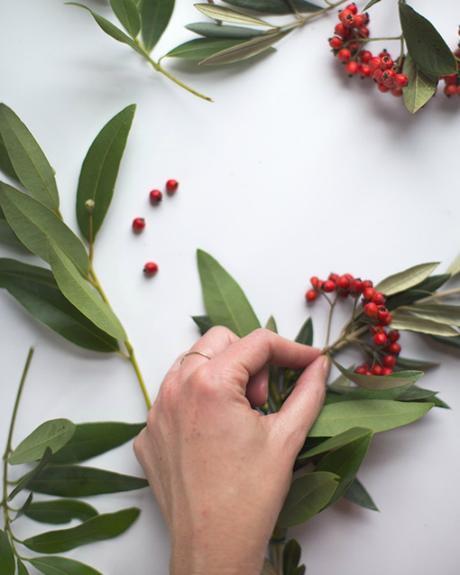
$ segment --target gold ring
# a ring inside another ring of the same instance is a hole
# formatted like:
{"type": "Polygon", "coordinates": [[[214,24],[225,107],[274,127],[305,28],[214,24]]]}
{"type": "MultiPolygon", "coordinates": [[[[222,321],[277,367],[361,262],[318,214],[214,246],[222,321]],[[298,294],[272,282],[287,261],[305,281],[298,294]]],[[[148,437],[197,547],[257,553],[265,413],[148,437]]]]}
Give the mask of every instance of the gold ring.
{"type": "Polygon", "coordinates": [[[180,364],[181,365],[187,356],[194,355],[199,355],[209,360],[213,359],[210,356],[203,352],[197,351],[191,351],[186,353],[185,353],[181,359],[180,364]]]}

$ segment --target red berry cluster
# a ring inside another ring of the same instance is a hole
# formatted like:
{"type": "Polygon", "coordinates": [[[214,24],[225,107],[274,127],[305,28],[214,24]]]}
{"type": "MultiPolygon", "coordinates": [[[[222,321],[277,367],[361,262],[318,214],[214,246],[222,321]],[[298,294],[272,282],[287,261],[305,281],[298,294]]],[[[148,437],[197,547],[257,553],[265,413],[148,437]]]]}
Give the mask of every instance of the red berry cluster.
{"type": "Polygon", "coordinates": [[[334,292],[343,298],[352,297],[357,300],[361,297],[362,312],[369,327],[370,335],[372,336],[371,345],[373,349],[373,365],[363,364],[356,368],[356,373],[367,375],[391,375],[401,349],[398,330],[387,330],[392,321],[392,315],[385,306],[386,300],[385,296],[373,287],[373,281],[356,278],[350,274],[339,275],[331,272],[327,280],[322,280],[314,275],[310,280],[312,288],[307,291],[305,295],[307,302],[314,302],[321,293],[329,293],[334,292]]]}
{"type": "Polygon", "coordinates": [[[403,88],[408,85],[408,77],[400,71],[402,62],[395,62],[385,49],[377,55],[372,54],[369,50],[362,50],[363,46],[370,34],[368,26],[370,16],[366,13],[359,13],[356,4],[352,3],[339,12],[339,22],[335,27],[335,35],[328,40],[335,56],[343,63],[349,77],[359,75],[363,78],[372,78],[381,92],[390,92],[395,96],[402,96],[403,88]]]}
{"type": "MultiPolygon", "coordinates": [[[[140,217],[136,217],[132,222],[132,227],[133,233],[138,234],[142,233],[146,226],[146,222],[144,218],[140,217]]],[[[163,193],[158,189],[152,189],[149,194],[149,200],[152,205],[157,205],[163,200],[163,193]]],[[[147,262],[144,266],[143,271],[146,276],[150,277],[156,274],[159,268],[158,264],[154,262],[147,262]]],[[[172,195],[178,190],[179,183],[176,179],[168,179],[165,185],[165,188],[168,195],[172,195]]]]}
{"type": "MultiPolygon", "coordinates": [[[[443,77],[443,79],[445,84],[444,89],[444,93],[447,97],[451,97],[456,95],[460,95],[460,41],[457,48],[454,52],[457,62],[457,72],[443,77]]],[[[460,35],[460,26],[459,28],[459,37],[460,35]]]]}

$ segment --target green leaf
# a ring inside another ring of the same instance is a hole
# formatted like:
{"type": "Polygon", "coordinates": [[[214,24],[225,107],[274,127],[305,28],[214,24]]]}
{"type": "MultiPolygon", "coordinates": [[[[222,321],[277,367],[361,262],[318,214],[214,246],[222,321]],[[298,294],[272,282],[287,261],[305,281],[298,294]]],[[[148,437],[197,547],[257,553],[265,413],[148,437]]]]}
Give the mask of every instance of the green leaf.
{"type": "Polygon", "coordinates": [[[18,183],[20,183],[18,175],[17,175],[9,157],[8,152],[3,141],[1,137],[1,131],[0,133],[0,171],[7,176],[18,183]]]}
{"type": "Polygon", "coordinates": [[[330,452],[322,458],[316,468],[317,472],[329,472],[338,475],[340,478],[339,484],[329,504],[331,504],[340,499],[355,477],[367,453],[372,437],[372,431],[368,430],[366,434],[348,443],[337,449],[330,452]]]}
{"type": "Polygon", "coordinates": [[[24,515],[33,520],[38,522],[50,524],[62,524],[69,523],[72,519],[77,519],[81,521],[85,521],[99,514],[93,507],[88,504],[78,500],[66,499],[58,499],[31,503],[24,512],[24,515]]]}
{"type": "Polygon", "coordinates": [[[29,484],[37,477],[38,477],[48,464],[52,454],[51,449],[47,448],[42,458],[36,466],[35,468],[18,480],[14,488],[11,492],[8,497],[8,501],[12,500],[22,491],[29,488],[29,484]]]}
{"type": "Polygon", "coordinates": [[[17,561],[17,575],[29,575],[29,573],[23,562],[18,558],[17,561]]]}
{"type": "Polygon", "coordinates": [[[58,245],[60,250],[72,261],[82,275],[86,276],[88,272],[89,262],[87,253],[81,241],[56,214],[33,198],[0,181],[0,205],[10,226],[18,238],[30,251],[44,260],[50,263],[49,250],[49,243],[52,242],[58,245]]]}
{"type": "Polygon", "coordinates": [[[19,509],[14,519],[16,521],[19,517],[23,516],[33,501],[33,493],[29,493],[29,494],[22,506],[19,509]]]}
{"type": "Polygon", "coordinates": [[[140,15],[136,3],[132,0],[110,0],[110,4],[113,12],[132,38],[136,38],[139,33],[141,25],[140,15]]]}
{"type": "Polygon", "coordinates": [[[194,3],[195,8],[208,17],[221,22],[227,22],[237,24],[254,25],[273,28],[274,26],[270,23],[236,10],[231,9],[220,5],[204,3],[194,3]]]}
{"type": "Polygon", "coordinates": [[[314,456],[336,450],[346,445],[364,437],[372,433],[371,429],[356,427],[355,428],[351,428],[322,442],[315,447],[305,452],[300,454],[297,458],[298,461],[306,460],[314,456]]]}
{"type": "Polygon", "coordinates": [[[265,559],[264,562],[262,569],[261,575],[278,575],[276,571],[271,562],[267,559],[265,559]]]}
{"type": "Polygon", "coordinates": [[[82,563],[72,559],[61,557],[55,557],[37,557],[29,560],[30,563],[38,570],[45,575],[102,575],[100,572],[82,563]]]}
{"type": "Polygon", "coordinates": [[[141,6],[142,32],[143,44],[149,53],[155,46],[166,29],[173,13],[175,4],[175,0],[143,0],[141,6]]]}
{"type": "Polygon", "coordinates": [[[272,45],[277,42],[285,36],[288,32],[272,32],[256,37],[233,46],[216,53],[205,58],[198,63],[201,65],[216,65],[229,64],[245,60],[253,57],[271,49],[272,45]]]}
{"type": "Polygon", "coordinates": [[[225,49],[242,43],[245,40],[235,39],[225,39],[203,38],[199,38],[184,43],[174,48],[167,53],[165,57],[170,57],[196,61],[200,61],[208,57],[225,49]]]}
{"type": "Polygon", "coordinates": [[[402,28],[408,51],[418,69],[430,77],[436,78],[457,72],[457,67],[454,55],[439,33],[429,21],[410,6],[400,1],[399,5],[400,19],[402,28]]]}
{"type": "Polygon", "coordinates": [[[392,296],[387,299],[386,306],[390,311],[404,305],[409,305],[432,294],[450,279],[450,274],[437,274],[429,277],[422,282],[410,289],[392,296]]]}
{"type": "Polygon", "coordinates": [[[338,484],[338,479],[337,475],[327,472],[312,472],[304,475],[294,480],[291,486],[278,519],[277,525],[282,528],[287,528],[305,522],[321,511],[329,502],[333,496],[338,484]]]}
{"type": "Polygon", "coordinates": [[[6,258],[0,258],[0,287],[5,289],[36,319],[66,339],[83,348],[101,352],[116,352],[119,348],[117,341],[95,325],[82,314],[62,295],[51,272],[45,269],[6,258]]]}
{"type": "Polygon", "coordinates": [[[460,326],[460,305],[431,304],[421,303],[421,304],[403,308],[400,309],[406,311],[417,316],[440,323],[453,326],[460,326]]]}
{"type": "Polygon", "coordinates": [[[447,271],[450,276],[455,276],[459,274],[460,272],[460,253],[452,262],[449,266],[447,271]]]}
{"type": "Polygon", "coordinates": [[[286,14],[292,14],[291,3],[298,12],[315,12],[321,10],[320,6],[304,0],[293,0],[289,2],[285,0],[225,0],[226,3],[235,6],[253,11],[275,15],[286,14]]]}
{"type": "Polygon", "coordinates": [[[434,406],[430,403],[406,403],[389,400],[358,400],[354,401],[347,401],[329,404],[325,406],[309,433],[309,437],[329,437],[343,432],[353,427],[367,427],[375,433],[389,430],[409,424],[421,418],[434,406]]]}
{"type": "Polygon", "coordinates": [[[380,0],[370,0],[361,11],[365,12],[371,8],[371,7],[380,2],[380,0]]]}
{"type": "Polygon", "coordinates": [[[398,355],[397,362],[397,366],[406,370],[416,370],[425,371],[432,368],[438,367],[440,365],[437,363],[423,360],[407,358],[402,357],[398,355]]]}
{"type": "Polygon", "coordinates": [[[9,539],[7,535],[4,531],[0,530],[0,573],[3,575],[15,575],[15,561],[13,551],[9,539]]]}
{"type": "Polygon", "coordinates": [[[45,422],[39,426],[19,444],[10,456],[8,462],[13,465],[28,463],[34,462],[42,458],[46,450],[50,449],[52,453],[56,453],[60,449],[70,440],[75,431],[75,426],[70,420],[61,418],[52,420],[45,422]]]}
{"type": "Polygon", "coordinates": [[[99,328],[118,340],[125,340],[126,336],[123,327],[107,303],[102,300],[99,295],[91,285],[83,279],[68,257],[56,246],[50,245],[49,251],[51,268],[59,289],[68,300],[85,316],[99,328]]]}
{"type": "Polygon", "coordinates": [[[20,241],[11,228],[5,218],[0,206],[0,243],[14,249],[18,251],[26,254],[30,253],[24,245],[20,241]]]}
{"type": "Polygon", "coordinates": [[[440,336],[451,337],[459,336],[458,331],[448,325],[445,325],[432,320],[427,319],[398,310],[393,315],[393,319],[391,325],[392,329],[412,331],[414,332],[440,336]]]}
{"type": "Polygon", "coordinates": [[[199,330],[201,335],[204,335],[213,325],[211,321],[208,316],[204,315],[200,316],[192,316],[192,319],[198,327],[199,330]]]}
{"type": "Polygon", "coordinates": [[[434,336],[433,334],[432,339],[433,339],[438,342],[453,348],[460,349],[460,335],[455,337],[434,336]]]}
{"type": "Polygon", "coordinates": [[[409,53],[404,61],[403,72],[408,76],[408,85],[403,91],[403,98],[406,108],[410,113],[414,114],[427,104],[427,103],[436,93],[438,81],[430,78],[416,67],[409,53]]]}
{"type": "Polygon", "coordinates": [[[313,324],[311,318],[308,318],[304,323],[301,328],[295,339],[296,342],[301,343],[305,345],[312,346],[313,344],[313,324]]]}
{"type": "Polygon", "coordinates": [[[265,327],[267,329],[275,333],[278,333],[278,330],[276,321],[274,317],[272,316],[270,316],[267,321],[265,327]]]}
{"type": "Polygon", "coordinates": [[[220,25],[220,24],[204,22],[200,22],[187,25],[186,28],[191,31],[202,36],[212,38],[244,39],[250,38],[264,34],[264,32],[260,30],[239,26],[220,25]]]}
{"type": "Polygon", "coordinates": [[[283,552],[283,575],[296,575],[300,572],[298,570],[301,557],[301,548],[299,544],[296,540],[292,539],[285,544],[283,552]]]}
{"type": "Polygon", "coordinates": [[[82,462],[111,450],[123,444],[137,436],[141,430],[145,427],[145,423],[132,424],[119,422],[97,422],[93,423],[85,423],[76,425],[75,433],[69,442],[58,452],[52,457],[52,463],[66,464],[82,462]]]}
{"type": "Polygon", "coordinates": [[[364,375],[356,373],[354,371],[346,369],[335,361],[334,364],[347,379],[368,390],[375,390],[392,389],[402,387],[413,384],[425,374],[421,371],[414,371],[412,370],[396,372],[389,376],[382,376],[364,375]]]}
{"type": "Polygon", "coordinates": [[[365,488],[359,480],[355,477],[344,494],[344,498],[364,508],[376,511],[380,511],[376,505],[371,497],[365,488]]]}
{"type": "Polygon", "coordinates": [[[434,401],[435,397],[438,392],[418,387],[419,386],[413,386],[407,390],[400,396],[398,398],[399,401],[418,401],[425,400],[434,401]]]}
{"type": "Polygon", "coordinates": [[[14,111],[4,104],[0,104],[0,136],[12,167],[6,171],[15,174],[28,192],[40,203],[52,210],[59,211],[59,198],[54,171],[45,156],[35,139],[28,129],[14,112],[14,111]]]}
{"type": "Polygon", "coordinates": [[[75,6],[87,10],[92,16],[100,28],[108,35],[114,39],[129,46],[137,52],[142,53],[140,49],[130,36],[126,34],[120,29],[105,18],[84,5],[76,2],[66,2],[66,4],[70,6],[75,6]]]}
{"type": "Polygon", "coordinates": [[[146,487],[149,483],[144,479],[89,467],[65,465],[48,465],[28,485],[28,489],[34,492],[65,497],[84,497],[101,494],[121,492],[135,490],[146,487]]]}
{"type": "Polygon", "coordinates": [[[130,105],[115,116],[103,127],[90,147],[83,162],[79,180],[77,195],[77,218],[80,229],[84,237],[90,242],[94,241],[108,211],[113,195],[119,169],[136,108],[136,105],[130,105]],[[92,214],[92,229],[90,230],[90,217],[84,202],[88,200],[94,200],[94,207],[92,214]]]}
{"type": "Polygon", "coordinates": [[[42,553],[58,553],[67,551],[83,545],[113,538],[118,536],[126,531],[137,519],[141,511],[136,508],[129,508],[117,512],[98,515],[73,528],[46,532],[26,539],[22,543],[31,550],[42,553]]]}
{"type": "Polygon", "coordinates": [[[415,286],[426,279],[439,264],[439,262],[429,262],[411,267],[403,271],[388,277],[379,283],[375,288],[387,296],[395,294],[411,288],[415,286]]]}
{"type": "Polygon", "coordinates": [[[224,325],[241,337],[260,327],[260,323],[243,291],[229,273],[210,255],[202,250],[197,250],[197,257],[198,266],[206,311],[214,325],[224,325]]]}

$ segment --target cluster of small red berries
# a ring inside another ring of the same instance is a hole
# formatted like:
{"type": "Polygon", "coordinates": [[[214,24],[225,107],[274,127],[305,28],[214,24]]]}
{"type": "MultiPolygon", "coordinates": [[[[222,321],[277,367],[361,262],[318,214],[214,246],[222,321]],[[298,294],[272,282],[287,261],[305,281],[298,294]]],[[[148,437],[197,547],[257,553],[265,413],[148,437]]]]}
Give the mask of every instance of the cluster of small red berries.
{"type": "Polygon", "coordinates": [[[370,16],[366,13],[359,13],[356,4],[352,3],[339,12],[339,22],[335,27],[335,35],[329,39],[329,44],[338,60],[343,63],[346,71],[350,77],[359,75],[363,78],[372,78],[381,92],[390,92],[395,96],[402,96],[404,87],[408,86],[408,76],[401,72],[401,63],[393,60],[388,52],[384,50],[377,55],[372,54],[369,50],[362,50],[363,46],[370,34],[368,26],[370,16]]]}
{"type": "MultiPolygon", "coordinates": [[[[460,95],[460,41],[457,48],[454,52],[457,62],[457,72],[443,77],[443,79],[445,84],[444,89],[444,93],[447,97],[451,97],[456,95],[460,95]]],[[[459,37],[460,35],[460,26],[459,28],[459,37]]]]}
{"type": "Polygon", "coordinates": [[[369,330],[372,337],[372,343],[374,359],[372,365],[362,364],[355,369],[356,373],[367,375],[392,375],[401,347],[398,341],[400,336],[398,331],[387,329],[392,321],[392,315],[385,305],[386,299],[382,293],[375,289],[371,280],[362,280],[350,274],[339,275],[331,272],[327,280],[322,280],[314,275],[310,280],[312,288],[307,291],[305,295],[307,302],[314,302],[321,293],[335,293],[344,298],[351,296],[357,300],[361,297],[362,311],[369,325],[369,330]]]}
{"type": "MultiPolygon", "coordinates": [[[[135,234],[139,234],[142,233],[146,226],[146,220],[142,217],[136,217],[132,222],[132,229],[135,234]]],[[[154,189],[149,192],[149,200],[152,205],[157,205],[163,200],[163,193],[158,189],[154,189]]],[[[159,268],[157,263],[150,261],[145,264],[143,270],[144,274],[149,277],[153,276],[158,272],[159,268]]],[[[173,195],[177,190],[179,185],[178,180],[170,179],[165,183],[165,188],[168,195],[173,195]]]]}

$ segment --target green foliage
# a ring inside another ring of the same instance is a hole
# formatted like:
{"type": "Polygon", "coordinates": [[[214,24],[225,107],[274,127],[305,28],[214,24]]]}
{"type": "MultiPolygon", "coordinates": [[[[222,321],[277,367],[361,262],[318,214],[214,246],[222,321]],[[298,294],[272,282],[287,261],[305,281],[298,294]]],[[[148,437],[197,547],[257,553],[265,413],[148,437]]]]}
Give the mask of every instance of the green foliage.
{"type": "Polygon", "coordinates": [[[49,449],[54,453],[63,447],[71,438],[75,432],[75,425],[70,421],[66,419],[54,419],[43,423],[21,442],[9,457],[8,462],[12,465],[34,462],[42,458],[46,450],[49,449]]]}

